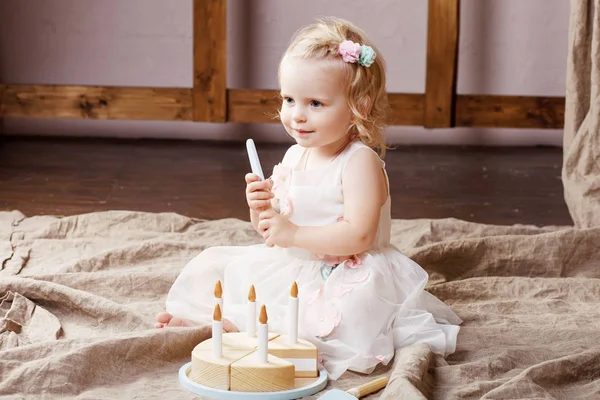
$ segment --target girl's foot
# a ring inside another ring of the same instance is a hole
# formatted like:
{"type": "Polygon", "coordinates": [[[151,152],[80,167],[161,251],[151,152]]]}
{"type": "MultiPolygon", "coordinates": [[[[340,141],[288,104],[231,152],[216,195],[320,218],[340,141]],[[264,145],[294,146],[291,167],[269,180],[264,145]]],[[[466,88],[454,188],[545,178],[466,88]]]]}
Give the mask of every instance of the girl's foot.
{"type": "Polygon", "coordinates": [[[230,321],[224,318],[222,320],[223,324],[223,328],[224,332],[239,332],[239,331],[235,325],[230,321]]]}
{"type": "Polygon", "coordinates": [[[160,328],[178,326],[192,326],[197,325],[190,321],[174,316],[167,312],[162,312],[157,315],[156,318],[155,328],[160,328]]]}
{"type": "MultiPolygon", "coordinates": [[[[157,315],[156,318],[155,328],[159,328],[179,326],[195,326],[199,324],[174,316],[167,312],[162,312],[157,315]]],[[[223,328],[224,332],[237,332],[239,331],[236,326],[227,319],[223,319],[223,328]]]]}

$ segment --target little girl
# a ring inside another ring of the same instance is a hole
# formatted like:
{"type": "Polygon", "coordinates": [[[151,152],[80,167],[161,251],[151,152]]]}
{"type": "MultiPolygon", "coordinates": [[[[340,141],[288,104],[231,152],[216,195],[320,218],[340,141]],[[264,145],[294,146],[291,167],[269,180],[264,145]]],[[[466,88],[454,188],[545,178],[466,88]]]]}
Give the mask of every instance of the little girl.
{"type": "Polygon", "coordinates": [[[169,292],[165,312],[157,315],[157,327],[205,323],[212,320],[214,301],[213,289],[217,280],[223,281],[223,308],[226,330],[245,330],[248,290],[254,284],[258,303],[267,306],[270,330],[285,334],[289,289],[294,282],[298,283],[300,300],[299,323],[300,337],[313,342],[331,379],[338,379],[346,369],[369,374],[379,363],[388,364],[396,348],[426,341],[437,354],[448,355],[454,351],[461,320],[448,306],[424,290],[429,276],[424,270],[390,244],[391,223],[389,185],[381,156],[386,152],[382,129],[387,107],[385,67],[382,57],[361,30],[345,20],[326,18],[298,31],[280,62],[279,79],[282,101],[280,119],[287,132],[297,143],[287,151],[281,163],[274,168],[272,178],[263,181],[255,174],[246,174],[246,194],[252,224],[265,240],[265,244],[246,247],[215,247],[206,249],[187,264],[169,292]]]}

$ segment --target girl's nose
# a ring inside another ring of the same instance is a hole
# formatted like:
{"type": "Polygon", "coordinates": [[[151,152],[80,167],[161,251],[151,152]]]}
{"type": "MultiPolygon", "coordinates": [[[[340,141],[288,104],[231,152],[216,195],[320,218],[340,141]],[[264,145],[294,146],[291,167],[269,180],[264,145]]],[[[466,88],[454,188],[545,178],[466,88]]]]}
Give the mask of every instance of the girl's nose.
{"type": "Polygon", "coordinates": [[[294,122],[304,122],[306,121],[306,117],[303,109],[301,108],[303,107],[295,107],[294,112],[292,116],[294,122]]]}

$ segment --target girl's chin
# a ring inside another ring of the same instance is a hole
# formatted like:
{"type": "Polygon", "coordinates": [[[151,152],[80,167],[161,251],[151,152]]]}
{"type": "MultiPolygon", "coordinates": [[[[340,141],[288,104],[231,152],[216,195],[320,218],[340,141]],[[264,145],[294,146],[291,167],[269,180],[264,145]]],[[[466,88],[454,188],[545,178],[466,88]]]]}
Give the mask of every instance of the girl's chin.
{"type": "Polygon", "coordinates": [[[296,141],[298,144],[302,144],[309,145],[313,142],[312,138],[309,133],[304,135],[295,133],[293,137],[296,141]]]}

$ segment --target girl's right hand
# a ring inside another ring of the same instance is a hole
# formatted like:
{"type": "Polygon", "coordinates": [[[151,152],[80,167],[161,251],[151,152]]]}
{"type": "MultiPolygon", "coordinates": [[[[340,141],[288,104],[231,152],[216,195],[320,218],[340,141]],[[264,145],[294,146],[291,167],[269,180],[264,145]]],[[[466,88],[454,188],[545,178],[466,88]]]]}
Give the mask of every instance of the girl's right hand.
{"type": "Polygon", "coordinates": [[[275,195],[270,191],[273,185],[273,181],[269,179],[262,180],[258,175],[251,173],[245,174],[246,188],[246,195],[247,203],[250,209],[256,212],[260,212],[269,209],[271,206],[271,200],[275,195]]]}

